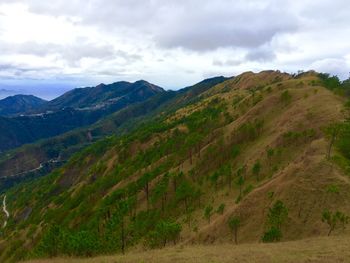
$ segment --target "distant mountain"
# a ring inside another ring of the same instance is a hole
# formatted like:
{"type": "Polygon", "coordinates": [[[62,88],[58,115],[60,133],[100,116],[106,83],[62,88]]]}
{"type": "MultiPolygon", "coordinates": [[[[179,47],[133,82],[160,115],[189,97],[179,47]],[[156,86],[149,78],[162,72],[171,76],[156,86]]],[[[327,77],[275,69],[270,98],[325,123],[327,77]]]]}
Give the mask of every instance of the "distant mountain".
{"type": "Polygon", "coordinates": [[[32,95],[13,95],[15,96],[10,96],[4,99],[0,100],[0,115],[3,116],[7,116],[14,115],[37,109],[47,103],[47,101],[32,95]]]}
{"type": "Polygon", "coordinates": [[[67,107],[84,109],[82,108],[101,108],[112,104],[121,99],[135,100],[139,101],[158,93],[164,91],[162,88],[143,80],[140,80],[133,83],[122,81],[113,83],[108,85],[104,84],[100,84],[95,87],[79,88],[69,91],[57,98],[45,104],[43,108],[51,111],[60,110],[67,107]]]}
{"type": "Polygon", "coordinates": [[[134,83],[119,82],[109,85],[102,84],[93,88],[85,88],[72,90],[52,101],[44,103],[41,107],[33,111],[29,111],[22,116],[7,118],[0,118],[0,128],[5,127],[10,132],[4,131],[0,132],[0,152],[4,151],[45,138],[52,137],[61,134],[79,127],[90,125],[110,114],[118,111],[132,104],[144,101],[153,96],[160,93],[165,92],[162,88],[144,81],[138,81],[134,83]]]}

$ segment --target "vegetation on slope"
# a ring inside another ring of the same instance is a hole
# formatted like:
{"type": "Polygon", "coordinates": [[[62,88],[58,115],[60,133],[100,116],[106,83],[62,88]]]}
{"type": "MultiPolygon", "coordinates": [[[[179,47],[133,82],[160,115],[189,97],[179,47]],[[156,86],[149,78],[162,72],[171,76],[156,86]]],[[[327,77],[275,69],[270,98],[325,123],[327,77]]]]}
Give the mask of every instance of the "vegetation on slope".
{"type": "Polygon", "coordinates": [[[103,139],[74,155],[67,164],[44,178],[17,186],[6,192],[8,205],[13,214],[2,234],[6,238],[0,245],[2,253],[0,259],[17,260],[27,257],[43,257],[65,255],[91,256],[96,254],[122,252],[133,247],[162,247],[175,243],[207,243],[232,241],[233,235],[237,243],[247,242],[289,240],[328,234],[328,225],[322,221],[323,210],[338,211],[346,215],[350,212],[349,193],[350,182],[346,174],[349,160],[344,147],[347,136],[337,136],[330,160],[325,157],[330,142],[326,140],[325,129],[332,123],[344,120],[343,107],[344,99],[335,95],[324,87],[324,79],[312,72],[294,76],[272,71],[256,74],[249,72],[223,82],[203,93],[193,102],[175,111],[164,112],[152,121],[146,122],[134,131],[119,137],[114,136],[103,139]]]}

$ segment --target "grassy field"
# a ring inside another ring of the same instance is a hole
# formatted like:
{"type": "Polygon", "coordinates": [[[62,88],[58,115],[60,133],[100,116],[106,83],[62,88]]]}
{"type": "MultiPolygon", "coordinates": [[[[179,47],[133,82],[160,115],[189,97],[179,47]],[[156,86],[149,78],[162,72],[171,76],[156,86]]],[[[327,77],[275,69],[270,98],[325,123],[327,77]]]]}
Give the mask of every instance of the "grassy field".
{"type": "Polygon", "coordinates": [[[42,263],[46,262],[59,263],[67,262],[78,263],[86,262],[95,263],[100,262],[129,263],[140,262],[155,263],[162,262],[166,263],[179,262],[193,262],[197,263],[204,262],[257,262],[261,263],[266,262],[326,262],[350,262],[350,236],[342,236],[340,237],[326,237],[276,243],[264,244],[265,243],[236,245],[232,244],[210,245],[198,245],[182,247],[178,246],[159,250],[139,251],[129,251],[126,255],[106,256],[80,259],[74,258],[63,258],[38,260],[28,261],[31,263],[42,263]]]}

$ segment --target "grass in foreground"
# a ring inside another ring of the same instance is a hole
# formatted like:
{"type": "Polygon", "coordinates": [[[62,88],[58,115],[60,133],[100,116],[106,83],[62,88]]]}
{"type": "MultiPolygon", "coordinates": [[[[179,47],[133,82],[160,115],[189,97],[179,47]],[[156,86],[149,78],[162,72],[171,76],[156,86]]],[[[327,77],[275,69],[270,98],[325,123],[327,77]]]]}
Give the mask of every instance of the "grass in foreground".
{"type": "Polygon", "coordinates": [[[93,263],[102,262],[127,263],[142,262],[153,263],[194,262],[198,263],[205,262],[257,262],[261,263],[266,262],[344,262],[350,262],[350,236],[341,236],[339,237],[324,237],[294,241],[266,244],[262,243],[256,244],[247,244],[237,245],[231,244],[209,245],[191,245],[183,247],[181,246],[167,248],[159,250],[140,251],[131,251],[125,255],[105,256],[81,259],[75,258],[62,258],[35,260],[30,261],[27,263],[41,263],[45,262],[58,263],[68,262],[77,263],[87,262],[93,263]]]}

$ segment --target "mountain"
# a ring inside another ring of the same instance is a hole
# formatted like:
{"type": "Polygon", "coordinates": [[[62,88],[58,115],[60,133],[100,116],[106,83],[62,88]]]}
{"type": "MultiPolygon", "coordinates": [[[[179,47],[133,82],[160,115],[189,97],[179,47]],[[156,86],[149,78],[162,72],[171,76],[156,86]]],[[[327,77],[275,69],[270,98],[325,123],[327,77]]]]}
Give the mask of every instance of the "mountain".
{"type": "Polygon", "coordinates": [[[16,185],[2,193],[3,207],[11,214],[1,213],[2,221],[5,225],[0,240],[0,261],[17,261],[29,258],[79,256],[90,257],[96,255],[139,251],[144,249],[161,248],[180,243],[179,250],[193,244],[207,244],[207,251],[211,250],[210,244],[232,244],[234,239],[238,244],[247,243],[257,245],[261,242],[274,242],[342,235],[350,235],[349,230],[345,229],[350,211],[350,182],[348,177],[350,162],[350,124],[347,120],[349,110],[346,95],[349,91],[338,80],[335,86],[328,75],[311,72],[295,75],[273,71],[265,71],[258,73],[247,72],[219,83],[192,97],[191,93],[178,94],[162,106],[150,118],[135,120],[136,128],[104,138],[75,153],[65,164],[48,175],[16,185]]]}
{"type": "Polygon", "coordinates": [[[65,133],[55,137],[42,140],[40,142],[25,146],[13,151],[4,153],[0,158],[0,191],[5,188],[11,185],[27,178],[44,174],[62,164],[74,153],[104,136],[115,134],[121,134],[136,128],[141,119],[149,118],[162,111],[174,110],[184,105],[194,99],[201,93],[218,84],[228,79],[221,77],[215,77],[200,82],[192,86],[176,91],[161,92],[144,101],[130,105],[125,108],[110,115],[93,125],[65,133]],[[41,167],[40,170],[35,168],[41,167]]]}
{"type": "Polygon", "coordinates": [[[42,139],[55,136],[61,134],[79,127],[90,125],[114,112],[118,111],[132,104],[144,101],[153,96],[164,91],[163,89],[152,84],[142,81],[138,81],[134,83],[120,82],[109,85],[100,85],[94,88],[85,88],[71,91],[52,101],[46,103],[34,113],[8,118],[0,118],[0,126],[9,130],[0,134],[0,152],[42,139]],[[68,102],[62,103],[64,97],[68,102]]]}
{"type": "Polygon", "coordinates": [[[44,110],[55,111],[65,108],[78,108],[82,109],[91,108],[101,108],[113,104],[121,99],[131,99],[139,100],[139,98],[144,98],[165,91],[161,88],[144,80],[140,80],[133,83],[122,81],[107,85],[105,84],[100,84],[95,87],[80,88],[74,89],[47,103],[43,108],[44,110]]]}
{"type": "Polygon", "coordinates": [[[0,116],[8,116],[15,115],[23,113],[37,109],[42,106],[46,103],[46,101],[40,98],[36,97],[32,95],[13,95],[15,96],[10,96],[0,100],[0,116]]]}

